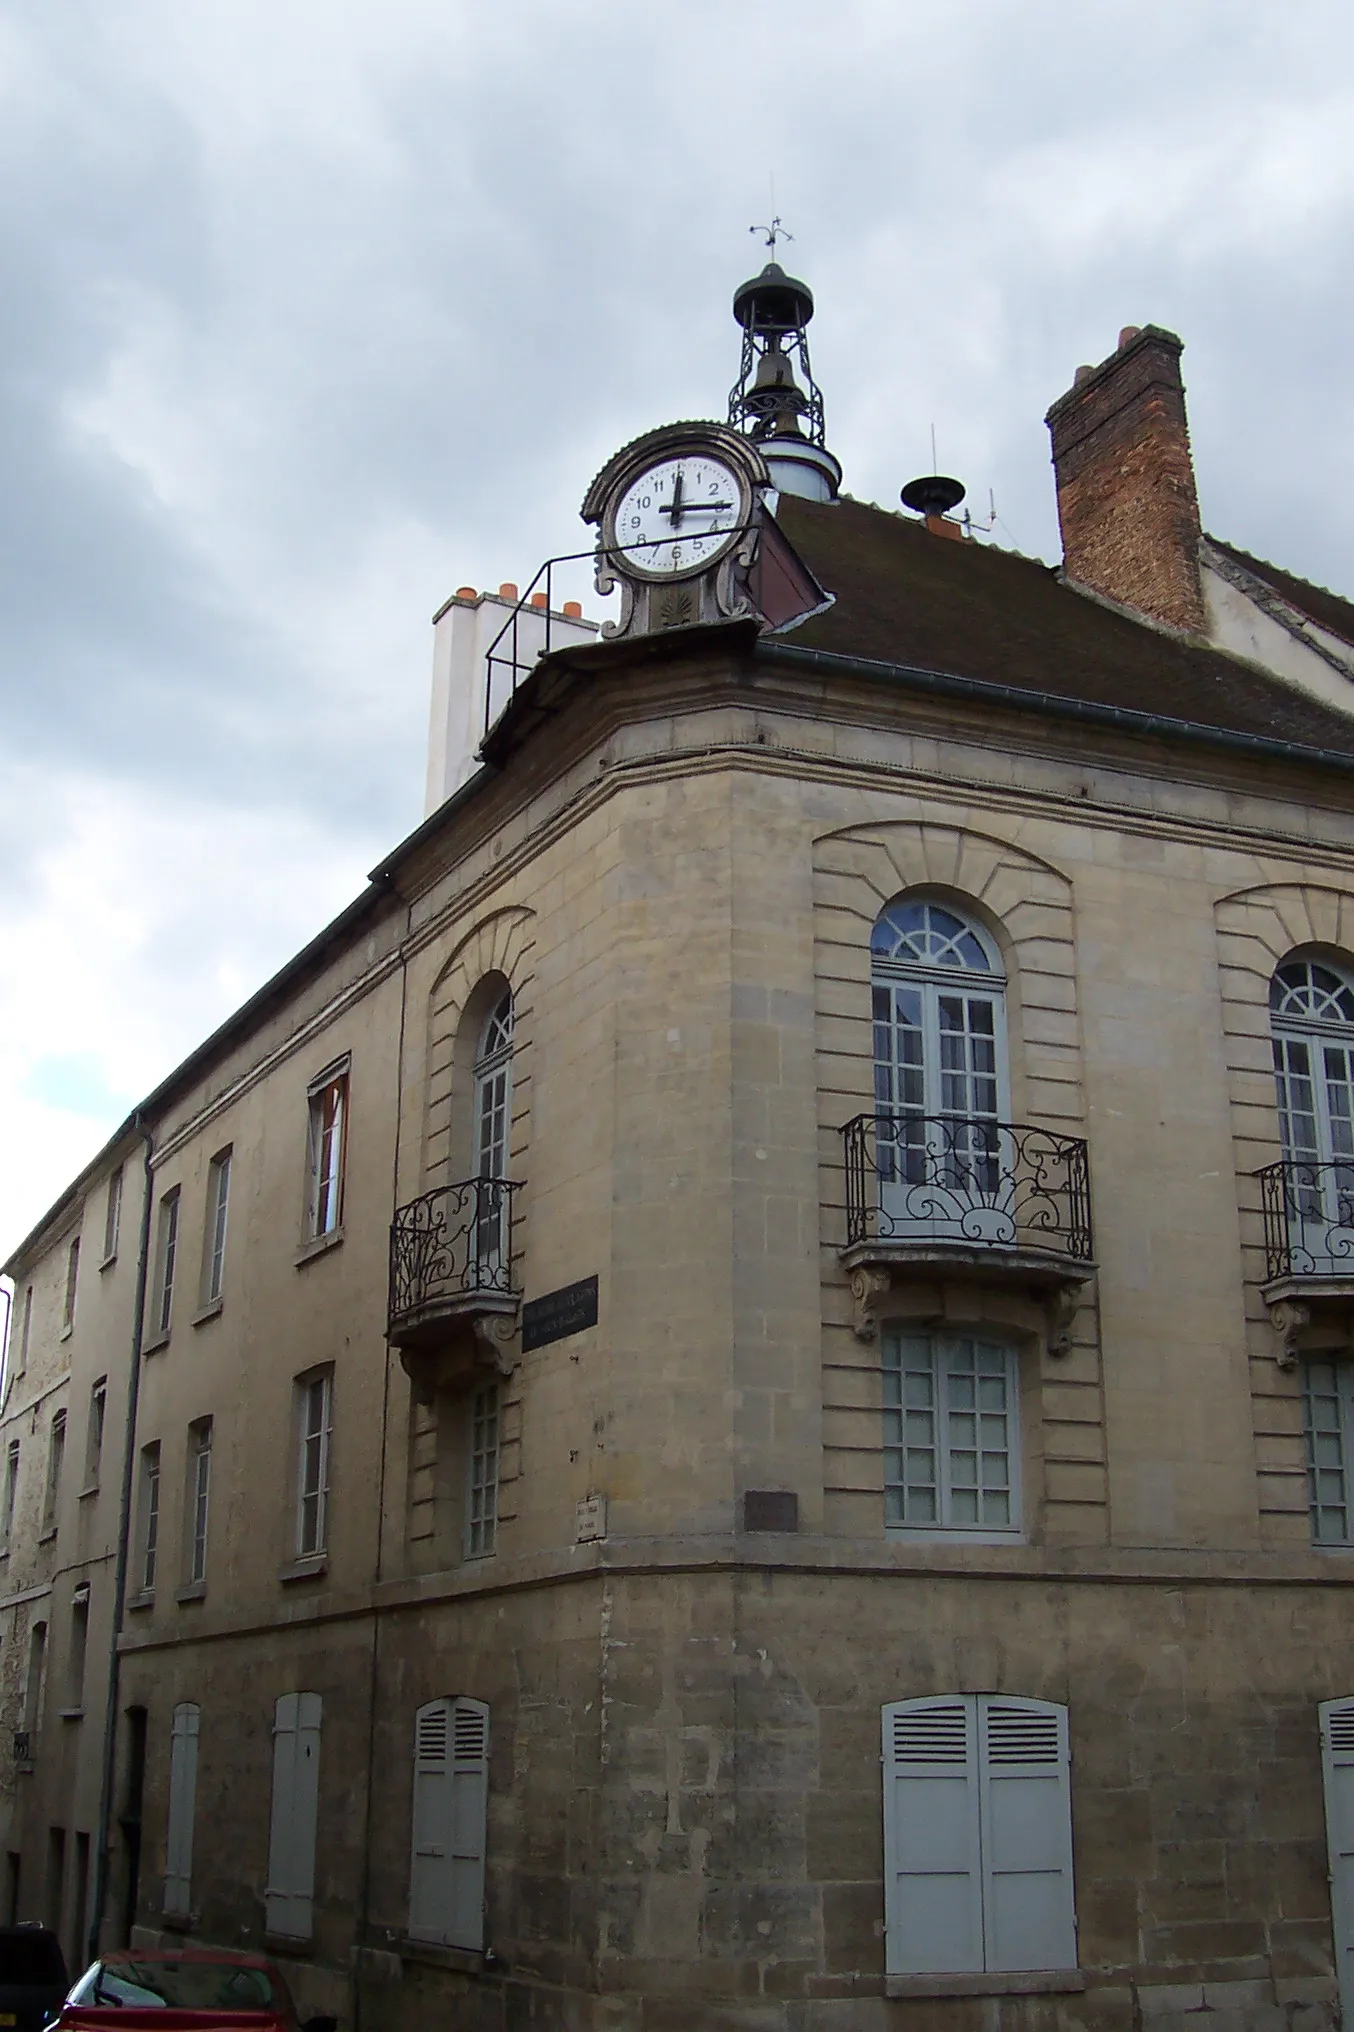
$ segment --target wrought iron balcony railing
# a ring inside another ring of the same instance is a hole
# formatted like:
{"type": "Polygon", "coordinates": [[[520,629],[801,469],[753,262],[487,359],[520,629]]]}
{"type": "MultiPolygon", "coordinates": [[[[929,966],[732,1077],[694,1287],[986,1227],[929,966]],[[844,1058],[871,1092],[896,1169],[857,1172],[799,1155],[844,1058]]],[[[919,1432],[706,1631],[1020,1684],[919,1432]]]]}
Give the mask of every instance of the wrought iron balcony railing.
{"type": "Polygon", "coordinates": [[[844,1126],[848,1245],[870,1240],[929,1241],[1032,1252],[1090,1263],[1092,1252],[1087,1142],[1041,1128],[960,1116],[876,1113],[860,1115],[844,1126]]]}
{"type": "Polygon", "coordinates": [[[519,1186],[506,1180],[482,1176],[439,1188],[399,1209],[392,1224],[390,1242],[389,1321],[391,1339],[398,1339],[400,1328],[419,1321],[442,1307],[483,1294],[511,1295],[513,1288],[511,1277],[512,1200],[519,1186]]]}
{"type": "Polygon", "coordinates": [[[1354,1277],[1354,1158],[1324,1162],[1283,1158],[1257,1172],[1261,1187],[1268,1280],[1284,1277],[1354,1277]]]}

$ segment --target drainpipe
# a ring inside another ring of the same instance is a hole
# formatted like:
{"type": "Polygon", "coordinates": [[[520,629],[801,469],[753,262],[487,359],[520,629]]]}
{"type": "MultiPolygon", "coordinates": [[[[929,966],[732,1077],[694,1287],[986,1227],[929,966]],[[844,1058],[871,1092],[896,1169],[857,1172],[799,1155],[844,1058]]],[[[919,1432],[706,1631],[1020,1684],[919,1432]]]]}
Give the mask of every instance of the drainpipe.
{"type": "Polygon", "coordinates": [[[89,1961],[97,1960],[109,1879],[109,1847],[116,1759],[116,1729],[120,1658],[118,1646],[123,1620],[129,1550],[136,1428],[139,1395],[152,1202],[152,1132],[138,1111],[131,1121],[142,1140],[144,1186],[136,1280],[115,1575],[96,1858],[96,1874],[87,1952],[89,1961]]]}

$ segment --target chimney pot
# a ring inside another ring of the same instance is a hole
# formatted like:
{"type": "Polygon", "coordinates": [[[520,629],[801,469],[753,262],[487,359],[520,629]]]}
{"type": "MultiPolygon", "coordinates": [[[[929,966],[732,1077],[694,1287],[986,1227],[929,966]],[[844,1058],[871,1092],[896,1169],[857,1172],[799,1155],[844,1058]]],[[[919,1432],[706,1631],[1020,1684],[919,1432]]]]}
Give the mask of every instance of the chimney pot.
{"type": "Polygon", "coordinates": [[[566,600],[563,605],[562,611],[565,617],[573,619],[581,619],[583,611],[581,603],[575,600],[566,600]]]}
{"type": "Polygon", "coordinates": [[[463,586],[458,588],[454,596],[458,600],[475,600],[478,596],[475,588],[471,586],[463,586]]]}
{"type": "Polygon", "coordinates": [[[518,586],[512,582],[502,582],[499,588],[499,596],[507,600],[517,601],[518,596],[518,586]]]}
{"type": "Polygon", "coordinates": [[[535,593],[530,596],[529,603],[533,608],[540,609],[544,609],[547,604],[547,596],[543,593],[535,593]]]}
{"type": "Polygon", "coordinates": [[[1123,330],[1118,350],[1097,368],[1077,370],[1073,386],[1048,411],[1066,575],[1071,580],[1183,632],[1198,633],[1206,626],[1198,555],[1201,530],[1180,367],[1181,340],[1173,334],[1152,325],[1123,330]]]}

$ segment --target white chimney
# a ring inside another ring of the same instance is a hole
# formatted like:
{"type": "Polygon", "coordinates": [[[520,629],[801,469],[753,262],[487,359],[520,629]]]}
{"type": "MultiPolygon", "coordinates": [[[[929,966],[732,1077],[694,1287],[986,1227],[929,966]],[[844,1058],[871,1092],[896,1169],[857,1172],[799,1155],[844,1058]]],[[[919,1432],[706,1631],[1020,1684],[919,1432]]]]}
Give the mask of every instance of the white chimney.
{"type": "Polygon", "coordinates": [[[485,732],[508,704],[515,680],[519,684],[545,649],[548,619],[550,650],[595,640],[599,624],[585,619],[577,602],[568,601],[561,612],[548,612],[543,604],[519,603],[515,586],[505,583],[496,594],[463,587],[434,615],[433,671],[425,807],[425,816],[431,814],[474,773],[485,732]]]}

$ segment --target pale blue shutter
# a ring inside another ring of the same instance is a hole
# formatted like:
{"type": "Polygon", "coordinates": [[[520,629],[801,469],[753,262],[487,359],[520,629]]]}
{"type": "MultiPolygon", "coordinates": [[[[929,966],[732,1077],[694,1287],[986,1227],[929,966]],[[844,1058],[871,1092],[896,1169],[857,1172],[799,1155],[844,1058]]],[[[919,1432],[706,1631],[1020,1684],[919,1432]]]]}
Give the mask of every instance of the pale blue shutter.
{"type": "Polygon", "coordinates": [[[1071,1842],[1070,1779],[1066,1707],[1039,1700],[983,1696],[978,1702],[985,1967],[990,1971],[1076,1968],[1077,1954],[1071,1842]]]}
{"type": "Polygon", "coordinates": [[[890,1974],[981,1972],[983,1965],[976,1705],[971,1695],[896,1702],[883,1709],[886,1970],[890,1974]]]}
{"type": "Polygon", "coordinates": [[[416,1713],[412,1809],[409,1937],[442,1944],[447,1940],[451,1904],[452,1850],[451,1700],[441,1699],[427,1704],[416,1713]]]}
{"type": "Polygon", "coordinates": [[[1323,1703],[1319,1710],[1334,1952],[1345,2032],[1354,2032],[1354,1699],[1323,1703]]]}
{"type": "Polygon", "coordinates": [[[450,1825],[450,1875],[446,1943],[476,1952],[483,1949],[488,1782],[489,1706],[479,1701],[461,1696],[452,1703],[452,1735],[450,1825]]]}
{"type": "Polygon", "coordinates": [[[266,1929],[272,1934],[307,1940],[312,1933],[322,1699],[315,1693],[282,1695],[276,1703],[274,1729],[274,1765],[268,1883],[265,1897],[266,1929]]]}
{"type": "Polygon", "coordinates": [[[163,1910],[169,1914],[186,1915],[191,1911],[191,1873],[200,1710],[192,1703],[176,1705],[172,1719],[165,1877],[163,1910]]]}

